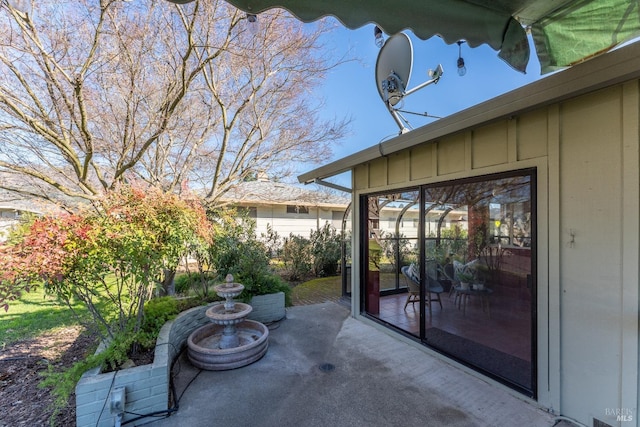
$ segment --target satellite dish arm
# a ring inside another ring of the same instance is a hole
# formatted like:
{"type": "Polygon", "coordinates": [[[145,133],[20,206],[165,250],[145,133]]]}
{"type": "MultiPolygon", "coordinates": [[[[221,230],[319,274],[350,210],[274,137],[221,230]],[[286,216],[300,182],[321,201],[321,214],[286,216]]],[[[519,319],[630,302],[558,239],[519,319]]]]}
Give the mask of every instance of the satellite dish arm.
{"type": "Polygon", "coordinates": [[[429,70],[430,80],[410,90],[406,90],[411,75],[413,55],[413,50],[411,41],[407,35],[401,32],[388,39],[382,47],[376,61],[376,69],[375,74],[377,89],[385,105],[400,129],[400,133],[408,132],[409,123],[400,113],[396,107],[404,97],[438,81],[443,73],[442,65],[438,65],[435,71],[429,70]]]}
{"type": "Polygon", "coordinates": [[[400,115],[397,110],[396,110],[388,103],[387,102],[387,107],[395,122],[396,122],[400,129],[400,133],[403,134],[409,131],[409,130],[405,125],[400,115]]]}
{"type": "MultiPolygon", "coordinates": [[[[391,104],[389,97],[388,85],[386,82],[382,84],[383,90],[383,98],[388,109],[394,120],[400,128],[400,133],[403,134],[410,130],[405,125],[406,119],[400,115],[399,111],[391,104]]],[[[401,99],[431,84],[437,83],[443,74],[443,69],[440,63],[434,72],[430,70],[429,74],[433,78],[407,91],[403,91],[400,96],[401,99]]]]}
{"type": "Polygon", "coordinates": [[[443,73],[443,69],[441,65],[439,64],[436,68],[436,70],[432,72],[432,79],[425,82],[409,90],[404,93],[404,96],[407,96],[431,84],[439,83],[438,82],[443,73]]]}

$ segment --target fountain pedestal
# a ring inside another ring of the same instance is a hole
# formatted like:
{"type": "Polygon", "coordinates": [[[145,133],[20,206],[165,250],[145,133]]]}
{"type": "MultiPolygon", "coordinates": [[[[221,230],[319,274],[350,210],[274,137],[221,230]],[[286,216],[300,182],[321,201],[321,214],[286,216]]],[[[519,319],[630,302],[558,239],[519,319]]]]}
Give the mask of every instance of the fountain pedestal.
{"type": "Polygon", "coordinates": [[[233,283],[233,277],[228,275],[225,284],[218,285],[213,288],[218,295],[224,297],[227,301],[215,305],[208,309],[205,313],[212,323],[199,328],[190,335],[187,341],[188,349],[188,357],[192,364],[202,369],[211,370],[226,370],[245,366],[258,360],[266,353],[268,345],[268,328],[261,323],[245,319],[253,309],[247,304],[234,302],[233,298],[239,295],[245,287],[238,283],[233,283]]]}

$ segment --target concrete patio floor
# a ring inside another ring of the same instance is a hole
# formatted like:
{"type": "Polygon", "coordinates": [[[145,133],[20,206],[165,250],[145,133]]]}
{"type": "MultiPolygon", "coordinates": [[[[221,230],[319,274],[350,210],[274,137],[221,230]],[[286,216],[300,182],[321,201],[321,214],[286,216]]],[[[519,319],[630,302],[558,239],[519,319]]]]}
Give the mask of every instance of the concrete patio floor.
{"type": "Polygon", "coordinates": [[[178,410],[169,417],[147,424],[155,427],[172,426],[279,426],[465,426],[534,426],[572,425],[564,421],[556,422],[553,415],[495,385],[491,384],[359,320],[351,318],[347,307],[333,302],[287,308],[287,318],[270,326],[269,350],[262,359],[249,366],[229,371],[201,371],[191,365],[184,352],[174,367],[176,394],[180,397],[178,410]]]}

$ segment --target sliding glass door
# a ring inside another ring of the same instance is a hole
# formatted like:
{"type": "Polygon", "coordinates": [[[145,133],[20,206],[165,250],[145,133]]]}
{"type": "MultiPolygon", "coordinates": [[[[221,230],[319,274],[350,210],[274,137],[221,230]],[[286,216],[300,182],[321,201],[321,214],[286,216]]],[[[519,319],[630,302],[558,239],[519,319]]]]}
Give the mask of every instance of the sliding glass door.
{"type": "Polygon", "coordinates": [[[530,396],[535,396],[536,298],[535,258],[535,171],[528,170],[423,186],[416,190],[403,190],[395,193],[366,195],[362,201],[369,209],[363,217],[365,236],[364,308],[365,313],[420,340],[428,346],[507,384],[530,396]]]}

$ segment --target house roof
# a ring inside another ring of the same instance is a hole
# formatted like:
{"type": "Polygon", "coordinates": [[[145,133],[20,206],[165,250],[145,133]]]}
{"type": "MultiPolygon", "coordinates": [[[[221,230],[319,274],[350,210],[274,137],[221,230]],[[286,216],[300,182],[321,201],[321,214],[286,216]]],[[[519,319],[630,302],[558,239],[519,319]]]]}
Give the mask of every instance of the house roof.
{"type": "Polygon", "coordinates": [[[56,215],[63,211],[60,206],[52,201],[48,201],[43,198],[39,198],[35,196],[42,190],[36,186],[25,176],[18,173],[13,173],[5,171],[0,171],[0,178],[3,188],[0,188],[0,211],[14,211],[29,212],[37,214],[49,214],[56,215]],[[5,188],[21,189],[23,192],[12,191],[5,188]]]}
{"type": "Polygon", "coordinates": [[[298,180],[303,183],[309,183],[331,177],[350,170],[356,166],[420,144],[435,142],[444,136],[472,129],[492,121],[514,116],[526,111],[538,108],[623,82],[640,78],[640,42],[636,42],[590,60],[584,63],[540,80],[419,128],[345,157],[298,176],[298,180]]]}
{"type": "Polygon", "coordinates": [[[243,204],[272,205],[286,205],[345,208],[351,202],[350,198],[340,196],[325,192],[315,191],[298,187],[294,185],[275,182],[258,180],[256,181],[242,182],[227,192],[222,199],[223,202],[243,204]]]}
{"type": "Polygon", "coordinates": [[[17,195],[4,190],[0,190],[0,211],[11,211],[28,212],[40,215],[45,214],[57,214],[61,212],[61,210],[57,205],[40,199],[30,198],[21,195],[17,195]]]}

